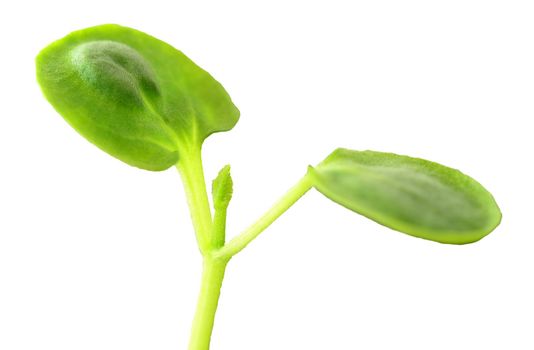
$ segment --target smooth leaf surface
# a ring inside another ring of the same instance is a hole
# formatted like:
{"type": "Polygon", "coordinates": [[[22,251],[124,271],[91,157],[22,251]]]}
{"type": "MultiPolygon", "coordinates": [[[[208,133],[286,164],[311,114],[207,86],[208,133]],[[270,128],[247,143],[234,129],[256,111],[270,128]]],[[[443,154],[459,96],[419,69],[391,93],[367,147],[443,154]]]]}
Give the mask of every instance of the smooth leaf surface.
{"type": "Polygon", "coordinates": [[[222,86],[210,75],[173,47],[151,36],[136,30],[116,25],[102,25],[74,32],[53,43],[40,52],[36,60],[37,78],[47,99],[74,129],[103,150],[129,164],[149,170],[163,170],[173,165],[192,148],[198,148],[210,133],[230,130],[238,122],[239,112],[222,86]]]}
{"type": "Polygon", "coordinates": [[[444,243],[459,244],[471,243],[484,237],[500,223],[501,213],[492,195],[475,180],[457,170],[426,160],[393,154],[370,151],[355,151],[339,148],[314,169],[310,167],[309,174],[315,188],[332,200],[387,227],[418,237],[444,243]]]}

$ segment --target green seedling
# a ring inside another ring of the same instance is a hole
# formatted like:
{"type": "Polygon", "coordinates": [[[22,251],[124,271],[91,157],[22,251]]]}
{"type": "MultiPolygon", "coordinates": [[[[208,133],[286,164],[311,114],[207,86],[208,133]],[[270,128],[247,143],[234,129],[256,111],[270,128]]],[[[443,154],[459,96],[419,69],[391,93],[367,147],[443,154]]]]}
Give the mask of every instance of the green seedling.
{"type": "Polygon", "coordinates": [[[497,227],[501,219],[501,213],[492,195],[475,180],[457,170],[426,160],[388,153],[337,149],[315,167],[309,167],[302,178],[269,210],[248,228],[227,242],[225,238],[226,215],[233,189],[229,166],[224,167],[212,183],[213,216],[207,193],[201,157],[202,143],[211,133],[232,130],[239,118],[239,112],[226,91],[214,78],[173,47],[140,31],[116,25],[102,25],[74,32],[46,47],[36,58],[37,78],[45,97],[73,128],[96,146],[127,164],[150,171],[161,171],[175,166],[181,175],[203,264],[202,284],[189,346],[189,350],[208,350],[222,283],[227,263],[313,187],[336,203],[392,229],[417,237],[448,244],[464,244],[478,241],[497,227]]]}

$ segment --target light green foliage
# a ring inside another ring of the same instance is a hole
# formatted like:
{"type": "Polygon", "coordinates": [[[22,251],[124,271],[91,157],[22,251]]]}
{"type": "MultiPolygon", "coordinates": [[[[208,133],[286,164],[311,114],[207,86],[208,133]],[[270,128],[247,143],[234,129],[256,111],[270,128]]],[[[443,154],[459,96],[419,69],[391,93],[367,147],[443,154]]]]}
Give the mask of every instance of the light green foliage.
{"type": "Polygon", "coordinates": [[[387,153],[368,151],[361,152],[342,149],[338,149],[315,168],[309,168],[314,186],[327,197],[340,204],[371,219],[391,228],[414,236],[445,243],[462,244],[477,241],[492,231],[500,223],[501,213],[491,194],[473,179],[457,170],[432,162],[421,159],[387,153]]]}
{"type": "Polygon", "coordinates": [[[226,210],[232,197],[233,191],[233,183],[232,178],[230,172],[230,165],[226,165],[219,172],[217,177],[213,180],[212,185],[212,192],[213,202],[215,210],[226,210]]]}
{"type": "Polygon", "coordinates": [[[228,206],[231,200],[233,192],[233,181],[230,172],[230,166],[226,164],[220,171],[212,183],[212,194],[213,204],[215,211],[213,227],[213,245],[218,248],[222,247],[225,242],[226,220],[228,206]]]}
{"type": "Polygon", "coordinates": [[[74,32],[46,47],[36,58],[37,78],[46,98],[71,126],[91,142],[118,159],[137,167],[154,171],[163,170],[175,165],[181,175],[199,248],[203,258],[203,272],[202,285],[190,340],[189,350],[208,350],[221,287],[228,262],[313,187],[337,203],[393,229],[438,242],[460,244],[474,242],[491,232],[500,222],[501,214],[491,194],[474,180],[458,171],[429,161],[386,153],[367,151],[361,152],[338,149],[315,168],[310,167],[307,173],[261,217],[229,242],[225,241],[227,210],[234,190],[229,165],[223,167],[212,184],[213,216],[207,193],[201,157],[201,145],[210,133],[231,130],[239,119],[239,112],[222,86],[206,72],[173,47],[142,32],[117,25],[103,25],[74,32]]]}
{"type": "Polygon", "coordinates": [[[238,122],[239,112],[222,86],[206,72],[173,47],[140,31],[116,25],[102,25],[74,32],[46,47],[37,57],[37,78],[46,97],[67,122],[91,142],[110,154],[129,164],[148,170],[163,170],[175,164],[192,148],[199,148],[206,137],[214,132],[230,130],[238,122]]]}

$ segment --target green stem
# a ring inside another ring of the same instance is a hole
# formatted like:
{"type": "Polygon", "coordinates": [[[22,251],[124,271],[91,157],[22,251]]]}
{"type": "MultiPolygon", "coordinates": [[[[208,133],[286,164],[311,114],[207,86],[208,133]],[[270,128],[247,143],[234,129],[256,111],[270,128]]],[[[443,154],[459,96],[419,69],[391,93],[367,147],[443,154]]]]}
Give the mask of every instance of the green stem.
{"type": "Polygon", "coordinates": [[[227,210],[226,206],[221,208],[215,209],[213,223],[213,236],[214,242],[213,244],[216,249],[223,247],[225,243],[226,220],[227,216],[227,210]]]}
{"type": "Polygon", "coordinates": [[[189,350],[209,350],[211,336],[221,288],[223,281],[225,270],[228,260],[216,259],[206,256],[203,263],[203,270],[201,286],[195,317],[193,323],[189,346],[189,350]]]}
{"type": "Polygon", "coordinates": [[[240,252],[243,249],[263,231],[269,226],[286,211],[312,187],[309,177],[305,176],[294,186],[259,219],[240,234],[227,243],[227,244],[216,252],[216,256],[223,258],[229,258],[240,252]]]}
{"type": "Polygon", "coordinates": [[[209,251],[212,243],[210,238],[212,227],[212,219],[210,206],[207,194],[203,168],[202,163],[200,146],[189,152],[182,152],[188,156],[182,158],[176,166],[182,178],[184,187],[197,240],[200,251],[204,255],[209,251]]]}
{"type": "Polygon", "coordinates": [[[191,333],[189,350],[209,350],[212,331],[222,284],[227,263],[233,255],[238,253],[290,207],[311,188],[311,183],[306,175],[292,188],[269,210],[256,222],[241,234],[224,246],[226,215],[226,207],[216,210],[214,222],[212,218],[211,211],[207,193],[201,157],[200,147],[182,153],[186,155],[176,166],[181,175],[196,235],[199,248],[203,256],[203,270],[201,288],[191,333]]]}

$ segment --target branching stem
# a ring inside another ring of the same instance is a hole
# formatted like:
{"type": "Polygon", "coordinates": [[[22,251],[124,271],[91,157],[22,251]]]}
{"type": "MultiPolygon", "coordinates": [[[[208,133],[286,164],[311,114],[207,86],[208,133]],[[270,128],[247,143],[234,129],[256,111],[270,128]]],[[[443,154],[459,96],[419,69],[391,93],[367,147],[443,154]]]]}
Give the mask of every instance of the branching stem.
{"type": "Polygon", "coordinates": [[[278,202],[253,224],[239,235],[224,245],[224,235],[226,219],[226,208],[217,210],[213,220],[205,184],[200,148],[193,151],[187,152],[185,157],[181,158],[177,168],[181,175],[197,239],[198,245],[203,257],[203,270],[201,286],[196,312],[192,327],[189,350],[209,350],[212,331],[225,271],[227,264],[232,257],[243,249],[288,209],[311,188],[311,183],[306,175],[281,198],[278,202]]]}
{"type": "Polygon", "coordinates": [[[215,253],[216,256],[223,258],[228,258],[233,256],[238,253],[243,249],[262,232],[286,211],[312,187],[309,177],[305,176],[281,198],[261,217],[244,231],[229,242],[215,253]]]}

